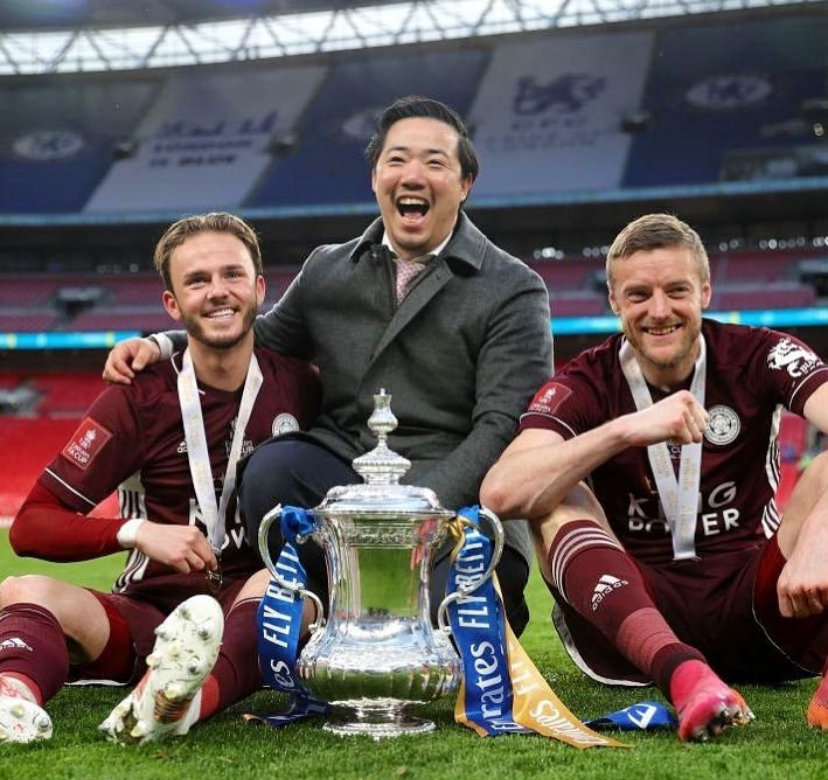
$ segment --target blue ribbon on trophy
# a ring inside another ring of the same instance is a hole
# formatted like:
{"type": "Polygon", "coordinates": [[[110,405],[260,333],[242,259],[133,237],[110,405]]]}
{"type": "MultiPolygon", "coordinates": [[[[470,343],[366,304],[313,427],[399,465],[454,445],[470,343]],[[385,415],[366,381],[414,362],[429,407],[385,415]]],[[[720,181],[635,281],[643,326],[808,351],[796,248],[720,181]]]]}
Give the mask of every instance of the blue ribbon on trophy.
{"type": "Polygon", "coordinates": [[[298,721],[327,714],[330,709],[329,705],[314,699],[297,678],[296,667],[304,602],[302,593],[307,583],[307,575],[296,551],[297,539],[307,538],[314,531],[314,524],[308,512],[302,508],[286,507],[282,510],[280,528],[285,542],[275,564],[276,571],[292,589],[282,587],[274,578],[270,581],[256,615],[259,662],[263,680],[270,688],[288,694],[291,698],[287,709],[279,714],[267,716],[246,715],[245,719],[264,723],[274,727],[282,727],[298,721]]]}
{"type": "MultiPolygon", "coordinates": [[[[448,606],[451,631],[460,654],[463,668],[463,680],[457,701],[462,704],[462,714],[456,719],[482,735],[491,736],[501,733],[529,733],[529,729],[515,723],[512,711],[513,697],[505,639],[505,618],[502,604],[496,593],[492,578],[488,578],[469,593],[448,606]]],[[[460,509],[462,536],[454,552],[447,583],[447,593],[459,591],[478,580],[488,567],[492,554],[492,541],[479,530],[478,507],[460,509]]]]}
{"type": "MultiPolygon", "coordinates": [[[[533,733],[557,739],[580,749],[595,747],[628,747],[621,743],[597,733],[578,720],[557,697],[524,651],[506,619],[495,575],[448,606],[450,624],[462,661],[464,673],[455,709],[455,719],[483,736],[495,736],[506,733],[533,733]]],[[[474,506],[459,510],[454,532],[460,537],[454,550],[447,589],[452,591],[467,588],[489,567],[493,546],[479,528],[479,508],[474,506]]]]}

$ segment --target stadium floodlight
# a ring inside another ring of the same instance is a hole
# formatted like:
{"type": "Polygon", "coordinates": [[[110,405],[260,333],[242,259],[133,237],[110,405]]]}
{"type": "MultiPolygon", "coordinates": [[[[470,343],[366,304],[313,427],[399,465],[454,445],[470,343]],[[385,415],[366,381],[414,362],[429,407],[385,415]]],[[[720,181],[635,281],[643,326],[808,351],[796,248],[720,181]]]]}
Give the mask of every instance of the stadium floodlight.
{"type": "Polygon", "coordinates": [[[601,25],[728,11],[747,11],[788,5],[808,6],[825,0],[409,0],[381,5],[336,7],[328,10],[289,14],[251,15],[234,20],[146,27],[99,28],[0,33],[0,75],[18,75],[129,70],[265,59],[397,45],[510,34],[567,27],[601,25]]]}

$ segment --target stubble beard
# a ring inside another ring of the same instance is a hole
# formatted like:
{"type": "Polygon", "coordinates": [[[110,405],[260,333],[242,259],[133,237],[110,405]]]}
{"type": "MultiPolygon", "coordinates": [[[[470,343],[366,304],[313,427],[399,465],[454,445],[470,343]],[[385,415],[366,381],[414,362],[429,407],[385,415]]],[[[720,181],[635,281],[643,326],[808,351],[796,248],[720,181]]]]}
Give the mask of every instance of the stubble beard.
{"type": "Polygon", "coordinates": [[[697,327],[691,331],[686,328],[685,335],[690,334],[689,336],[672,356],[667,358],[660,358],[645,346],[645,338],[641,338],[639,332],[632,338],[629,330],[625,329],[625,335],[641,358],[658,370],[671,370],[681,366],[691,358],[700,333],[700,328],[697,327]]]}
{"type": "Polygon", "coordinates": [[[250,306],[244,313],[242,327],[238,333],[225,336],[208,336],[199,319],[195,316],[185,316],[183,322],[185,330],[189,336],[209,348],[221,350],[228,350],[236,346],[245,338],[252,327],[257,315],[257,307],[250,306]]]}

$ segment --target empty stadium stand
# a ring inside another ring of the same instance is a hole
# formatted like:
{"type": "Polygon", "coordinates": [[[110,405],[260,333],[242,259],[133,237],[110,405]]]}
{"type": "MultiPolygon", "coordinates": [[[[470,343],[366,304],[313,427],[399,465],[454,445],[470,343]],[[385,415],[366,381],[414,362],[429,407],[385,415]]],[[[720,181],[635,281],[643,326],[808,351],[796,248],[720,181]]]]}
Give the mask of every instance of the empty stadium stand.
{"type": "Polygon", "coordinates": [[[85,411],[105,387],[100,375],[82,373],[78,374],[62,373],[39,375],[31,379],[31,385],[40,395],[35,411],[39,417],[80,419],[85,411]]]}
{"type": "Polygon", "coordinates": [[[94,331],[132,330],[147,333],[173,329],[181,327],[157,304],[151,307],[130,307],[116,308],[108,306],[82,312],[70,321],[63,325],[63,329],[81,332],[94,331]]]}
{"type": "MultiPolygon", "coordinates": [[[[175,323],[161,307],[162,282],[154,271],[131,274],[72,274],[0,275],[0,332],[91,331],[134,330],[146,333],[175,327],[175,323]]],[[[819,305],[815,276],[802,271],[824,254],[820,249],[711,253],[710,259],[713,288],[712,310],[779,309],[819,305]]],[[[602,315],[608,313],[603,260],[573,257],[557,260],[529,260],[528,264],[542,276],[549,290],[553,317],[602,315]]],[[[267,290],[264,311],[276,302],[298,272],[299,266],[266,268],[267,290]]]]}
{"type": "Polygon", "coordinates": [[[789,281],[796,278],[799,263],[807,254],[803,251],[792,252],[787,250],[770,252],[744,252],[730,255],[724,254],[717,256],[714,279],[719,284],[745,282],[759,284],[767,282],[789,281]]]}
{"type": "Polygon", "coordinates": [[[828,16],[793,13],[732,24],[729,20],[694,20],[672,27],[554,32],[523,38],[493,36],[469,46],[396,47],[393,53],[383,49],[211,68],[152,70],[130,74],[64,75],[57,79],[8,81],[0,86],[0,146],[13,152],[0,156],[0,214],[121,214],[216,208],[288,209],[297,214],[321,207],[342,214],[356,207],[371,209],[373,201],[362,151],[378,109],[402,94],[428,94],[450,103],[470,120],[482,164],[473,199],[485,204],[516,205],[534,199],[623,189],[707,185],[748,180],[753,183],[813,177],[824,143],[802,116],[802,105],[824,93],[826,82],[824,41],[828,35],[828,16]],[[636,132],[623,122],[623,113],[640,110],[652,119],[636,132]],[[705,51],[704,68],[697,67],[699,50],[705,51]],[[738,171],[729,163],[736,155],[742,163],[738,171]]]}
{"type": "MultiPolygon", "coordinates": [[[[8,523],[16,513],[40,473],[63,447],[80,422],[76,417],[58,418],[41,417],[35,418],[21,418],[1,416],[4,444],[0,451],[0,472],[5,476],[0,482],[0,527],[8,523]]],[[[94,513],[117,515],[117,502],[113,495],[96,509],[94,513]]]]}
{"type": "Polygon", "coordinates": [[[604,261],[575,258],[565,258],[560,260],[538,261],[530,261],[526,263],[541,276],[552,294],[557,290],[574,290],[591,288],[594,284],[594,277],[597,272],[603,277],[604,261]]]}
{"type": "Polygon", "coordinates": [[[93,279],[92,283],[100,285],[105,294],[105,303],[110,306],[142,306],[159,307],[164,286],[158,274],[139,274],[127,276],[116,276],[93,279]]]}
{"type": "Polygon", "coordinates": [[[8,276],[10,275],[0,275],[0,306],[4,310],[9,307],[24,308],[44,307],[49,304],[52,296],[62,283],[57,279],[35,275],[28,277],[20,275],[8,276]]]}
{"type": "Polygon", "coordinates": [[[740,285],[728,284],[714,286],[711,308],[715,310],[723,310],[782,309],[808,307],[816,303],[816,292],[812,286],[793,281],[789,282],[778,281],[765,283],[747,282],[740,285]]]}
{"type": "Polygon", "coordinates": [[[0,312],[0,332],[41,332],[54,329],[58,322],[58,318],[55,312],[47,311],[33,311],[26,309],[18,309],[9,307],[0,312]]]}
{"type": "Polygon", "coordinates": [[[567,291],[563,292],[550,294],[550,308],[554,327],[554,320],[559,317],[601,315],[610,313],[606,294],[588,291],[567,291]]]}

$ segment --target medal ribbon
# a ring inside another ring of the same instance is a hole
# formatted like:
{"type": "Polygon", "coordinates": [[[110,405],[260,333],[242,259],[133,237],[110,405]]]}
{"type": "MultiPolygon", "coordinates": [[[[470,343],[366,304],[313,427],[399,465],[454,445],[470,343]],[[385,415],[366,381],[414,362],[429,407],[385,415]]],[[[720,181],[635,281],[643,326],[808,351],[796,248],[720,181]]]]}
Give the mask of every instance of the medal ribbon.
{"type": "MultiPolygon", "coordinates": [[[[271,688],[289,695],[291,700],[287,710],[279,714],[262,717],[247,714],[244,719],[261,722],[274,727],[282,727],[298,721],[329,713],[330,706],[313,698],[297,677],[296,666],[304,600],[293,590],[282,587],[271,579],[256,615],[259,663],[264,682],[271,688]]],[[[293,588],[306,587],[307,575],[296,551],[297,537],[308,537],[314,531],[314,524],[307,510],[285,506],[279,520],[284,543],[275,565],[282,579],[293,588]]]]}
{"type": "MultiPolygon", "coordinates": [[[[663,510],[671,532],[675,560],[696,559],[695,536],[697,520],[702,450],[702,442],[682,445],[678,480],[675,474],[666,441],[647,446],[648,456],[663,510]]],[[[630,388],[637,410],[642,411],[653,405],[652,397],[630,344],[625,338],[619,352],[621,366],[630,388]]],[[[699,355],[696,362],[690,390],[703,409],[705,404],[706,360],[706,347],[704,338],[699,335],[699,355]]]]}
{"type": "Polygon", "coordinates": [[[178,375],[177,386],[187,449],[188,462],[195,492],[211,546],[217,557],[221,554],[226,535],[225,516],[230,498],[235,489],[237,463],[240,457],[246,427],[263,379],[255,354],[251,355],[224,476],[220,501],[217,505],[197,383],[189,349],[185,349],[182,356],[182,368],[178,375]]]}
{"type": "MultiPolygon", "coordinates": [[[[462,660],[463,676],[455,708],[455,720],[477,732],[481,736],[494,736],[505,733],[534,733],[557,739],[580,749],[592,747],[628,747],[612,739],[596,733],[580,722],[557,697],[521,646],[506,620],[496,578],[492,577],[448,607],[451,629],[462,660]]],[[[489,565],[492,553],[491,541],[479,529],[479,511],[477,506],[460,509],[459,540],[453,551],[447,591],[453,592],[476,581],[489,565]]]]}

